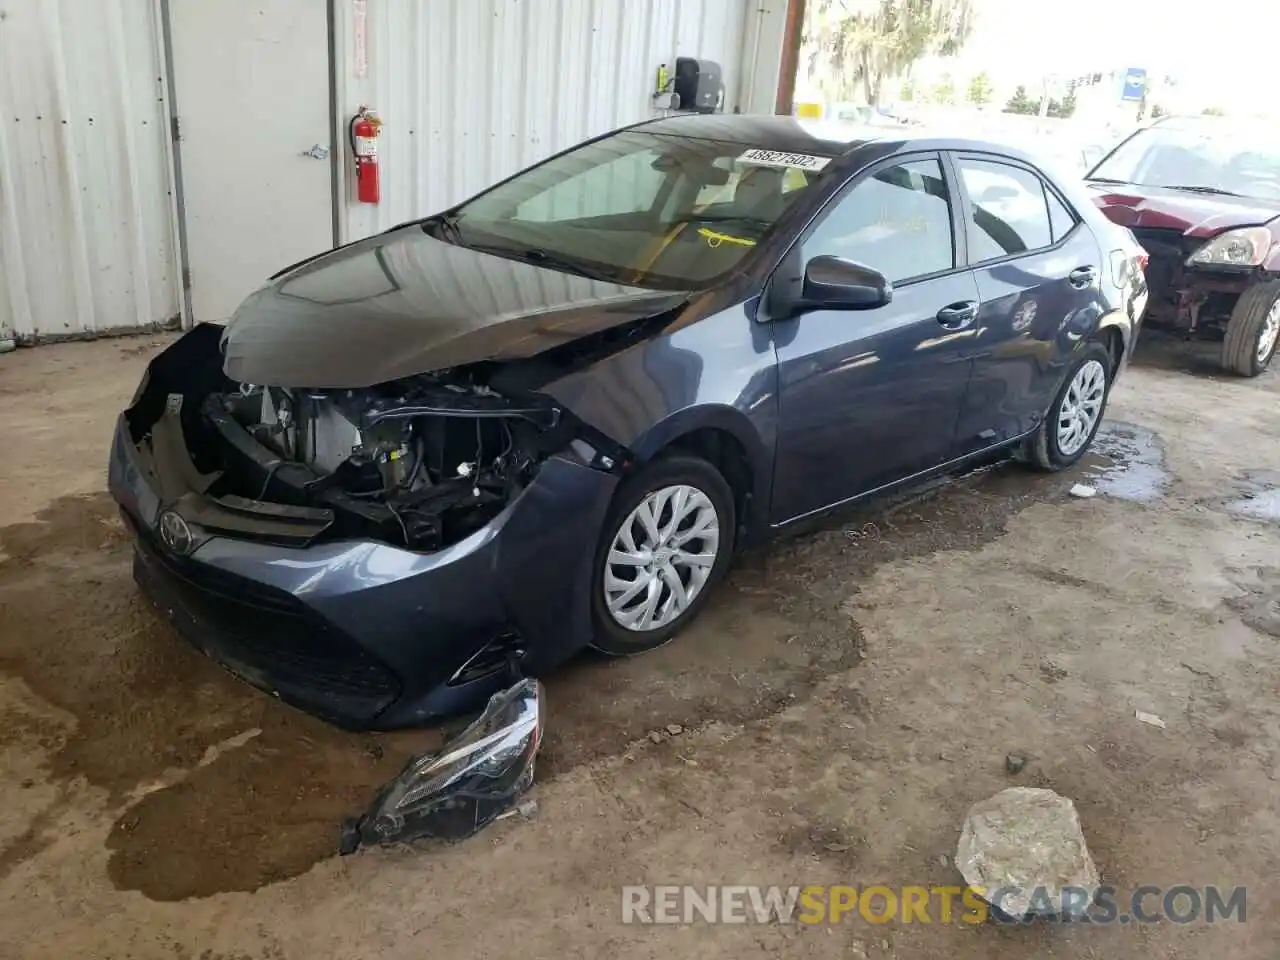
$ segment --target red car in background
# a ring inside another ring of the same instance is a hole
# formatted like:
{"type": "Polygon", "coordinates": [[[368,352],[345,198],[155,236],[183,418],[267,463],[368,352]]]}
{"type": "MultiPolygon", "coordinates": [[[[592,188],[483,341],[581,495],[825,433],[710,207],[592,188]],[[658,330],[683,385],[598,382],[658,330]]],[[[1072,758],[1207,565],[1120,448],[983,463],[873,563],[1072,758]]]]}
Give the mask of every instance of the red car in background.
{"type": "Polygon", "coordinates": [[[1248,125],[1214,118],[1166,118],[1131,135],[1100,161],[1085,179],[1096,203],[1112,222],[1130,229],[1150,255],[1146,278],[1151,293],[1144,324],[1222,342],[1221,367],[1240,376],[1253,377],[1268,369],[1280,340],[1280,140],[1263,124],[1248,125]]]}

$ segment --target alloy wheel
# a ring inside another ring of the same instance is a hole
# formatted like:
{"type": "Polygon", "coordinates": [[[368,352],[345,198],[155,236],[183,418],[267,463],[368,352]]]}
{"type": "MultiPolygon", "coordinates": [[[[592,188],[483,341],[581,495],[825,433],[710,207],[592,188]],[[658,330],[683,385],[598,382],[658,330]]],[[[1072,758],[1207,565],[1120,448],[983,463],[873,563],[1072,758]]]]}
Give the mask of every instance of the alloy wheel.
{"type": "Polygon", "coordinates": [[[1100,417],[1105,396],[1107,383],[1106,371],[1102,363],[1096,360],[1089,360],[1078,369],[1064,395],[1058,412],[1057,443],[1060,453],[1066,457],[1073,457],[1089,440],[1100,417]]]}
{"type": "Polygon", "coordinates": [[[662,487],[649,493],[627,516],[615,534],[605,561],[603,587],[608,614],[621,626],[631,631],[649,631],[663,628],[678,618],[694,601],[704,587],[716,563],[720,541],[720,518],[711,499],[696,487],[682,484],[662,487]]]}
{"type": "Polygon", "coordinates": [[[1277,339],[1280,335],[1280,298],[1277,298],[1268,311],[1258,336],[1256,351],[1256,357],[1259,364],[1266,364],[1276,346],[1277,339]]]}

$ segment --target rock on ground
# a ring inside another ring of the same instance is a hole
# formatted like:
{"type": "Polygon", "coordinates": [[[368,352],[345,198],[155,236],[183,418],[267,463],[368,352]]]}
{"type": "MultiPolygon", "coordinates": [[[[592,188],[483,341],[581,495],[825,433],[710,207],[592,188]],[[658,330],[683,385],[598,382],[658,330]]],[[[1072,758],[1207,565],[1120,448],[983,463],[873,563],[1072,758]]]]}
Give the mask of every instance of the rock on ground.
{"type": "MultiPolygon", "coordinates": [[[[1091,902],[1099,884],[1097,869],[1089,853],[1073,801],[1047,789],[1014,786],[972,806],[963,825],[955,860],[968,885],[986,891],[986,898],[1010,917],[1059,912],[1063,905],[1063,887],[1084,888],[1091,902]],[[1036,895],[1041,889],[1048,899],[1036,895]]],[[[1083,908],[1079,894],[1074,902],[1083,908]]]]}

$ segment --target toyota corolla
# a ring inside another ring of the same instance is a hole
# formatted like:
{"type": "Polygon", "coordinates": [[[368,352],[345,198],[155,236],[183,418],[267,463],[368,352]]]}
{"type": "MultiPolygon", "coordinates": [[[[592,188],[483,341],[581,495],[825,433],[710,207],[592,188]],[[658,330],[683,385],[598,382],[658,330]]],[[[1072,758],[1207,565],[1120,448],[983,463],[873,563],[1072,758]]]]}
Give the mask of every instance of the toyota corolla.
{"type": "Polygon", "coordinates": [[[1045,471],[1071,466],[1089,447],[1134,340],[1146,297],[1141,252],[1129,231],[1109,223],[1077,185],[1053,179],[1024,155],[998,146],[897,130],[831,130],[781,117],[665,117],[608,134],[552,157],[458,206],[291,266],[249,297],[226,325],[199,324],[156,358],[117,427],[109,483],[136,538],[135,579],[184,636],[237,675],[294,705],[349,728],[393,728],[472,708],[520,676],[539,675],[587,646],[615,655],[646,651],[672,638],[698,614],[740,547],[842,506],[1006,450],[1045,471]]]}

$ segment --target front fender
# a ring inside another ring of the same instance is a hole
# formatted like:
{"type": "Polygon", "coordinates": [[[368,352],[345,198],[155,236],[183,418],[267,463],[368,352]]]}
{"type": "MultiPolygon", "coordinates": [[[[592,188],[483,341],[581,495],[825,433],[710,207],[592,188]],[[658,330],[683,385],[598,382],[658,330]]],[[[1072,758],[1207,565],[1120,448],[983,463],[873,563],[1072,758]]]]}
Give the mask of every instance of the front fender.
{"type": "Polygon", "coordinates": [[[654,425],[636,438],[631,449],[638,459],[647,460],[658,454],[661,450],[683,437],[702,429],[718,429],[731,434],[743,446],[753,470],[766,468],[771,458],[771,452],[755,426],[742,411],[732,406],[720,404],[706,404],[677,411],[654,425]]]}
{"type": "MultiPolygon", "coordinates": [[[[631,449],[639,460],[649,460],[682,439],[703,430],[717,430],[732,436],[742,446],[751,475],[751,496],[748,515],[742,518],[753,535],[763,529],[767,522],[773,479],[773,462],[776,433],[772,428],[775,419],[770,416],[768,436],[762,434],[758,424],[736,407],[725,404],[704,404],[677,411],[654,425],[636,438],[631,449]]],[[[776,394],[765,401],[776,406],[776,394]]]]}
{"type": "Polygon", "coordinates": [[[1273,241],[1270,251],[1261,266],[1263,275],[1261,279],[1276,279],[1280,274],[1280,218],[1277,218],[1265,225],[1271,230],[1273,241]]]}
{"type": "Polygon", "coordinates": [[[778,393],[777,363],[770,325],[753,322],[742,304],[736,304],[637,344],[547,384],[539,389],[595,430],[632,452],[637,459],[649,459],[670,443],[700,428],[724,430],[741,444],[753,475],[753,505],[767,505],[772,483],[772,460],[777,431],[778,393]]]}

